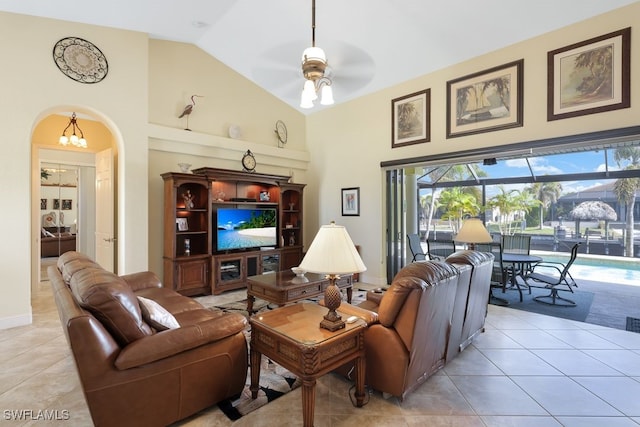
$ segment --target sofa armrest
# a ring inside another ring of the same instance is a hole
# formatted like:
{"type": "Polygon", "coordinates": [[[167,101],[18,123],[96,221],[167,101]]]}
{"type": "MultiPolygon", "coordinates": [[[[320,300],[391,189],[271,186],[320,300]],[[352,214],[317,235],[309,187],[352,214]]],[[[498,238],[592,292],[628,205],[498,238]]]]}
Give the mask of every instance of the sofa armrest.
{"type": "Polygon", "coordinates": [[[151,288],[161,288],[162,284],[160,280],[157,275],[152,272],[148,271],[141,272],[135,273],[120,276],[132,289],[135,292],[142,289],[151,288]]]}
{"type": "Polygon", "coordinates": [[[142,338],[131,343],[122,350],[115,361],[116,368],[123,370],[139,366],[160,360],[200,346],[215,341],[234,335],[244,330],[247,324],[246,318],[238,313],[233,313],[192,325],[164,331],[142,338]]]}
{"type": "Polygon", "coordinates": [[[380,290],[375,290],[373,291],[368,291],[366,294],[366,300],[371,302],[377,305],[380,305],[382,298],[384,295],[384,291],[380,290]]]}

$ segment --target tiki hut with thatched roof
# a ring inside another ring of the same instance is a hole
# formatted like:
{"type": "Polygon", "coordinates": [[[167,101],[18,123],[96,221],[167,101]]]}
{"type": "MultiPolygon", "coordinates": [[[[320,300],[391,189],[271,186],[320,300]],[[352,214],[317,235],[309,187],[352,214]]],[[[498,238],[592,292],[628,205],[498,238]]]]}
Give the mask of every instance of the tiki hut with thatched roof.
{"type": "Polygon", "coordinates": [[[617,215],[614,209],[609,205],[601,201],[585,201],[576,206],[570,213],[569,215],[576,223],[576,233],[579,233],[581,220],[596,220],[605,222],[605,235],[608,239],[608,226],[610,221],[617,221],[617,215]]]}

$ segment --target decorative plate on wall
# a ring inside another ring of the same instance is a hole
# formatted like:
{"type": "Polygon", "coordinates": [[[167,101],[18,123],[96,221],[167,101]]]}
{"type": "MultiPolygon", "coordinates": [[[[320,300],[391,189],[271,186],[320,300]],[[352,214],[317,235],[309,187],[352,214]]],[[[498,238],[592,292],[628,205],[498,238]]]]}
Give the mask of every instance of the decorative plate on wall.
{"type": "Polygon", "coordinates": [[[67,37],[58,41],[53,48],[53,57],[54,61],[60,70],[68,77],[78,82],[90,84],[99,82],[105,78],[108,72],[108,64],[106,58],[100,49],[90,42],[80,38],[74,37],[67,37]]]}

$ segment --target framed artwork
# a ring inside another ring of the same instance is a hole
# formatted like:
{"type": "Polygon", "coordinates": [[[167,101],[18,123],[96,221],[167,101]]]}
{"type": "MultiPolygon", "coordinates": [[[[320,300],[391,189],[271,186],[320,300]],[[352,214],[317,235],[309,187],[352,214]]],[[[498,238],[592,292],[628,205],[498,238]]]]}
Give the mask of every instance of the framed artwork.
{"type": "Polygon", "coordinates": [[[55,210],[59,210],[60,208],[60,199],[53,199],[53,209],[55,210]]]}
{"type": "Polygon", "coordinates": [[[524,59],[519,60],[452,80],[447,82],[447,116],[446,137],[450,138],[523,126],[523,79],[524,59]]]}
{"type": "Polygon", "coordinates": [[[353,188],[342,188],[342,216],[360,216],[360,198],[359,194],[360,190],[358,186],[353,188]]]}
{"type": "Polygon", "coordinates": [[[178,231],[188,231],[188,225],[187,218],[177,218],[176,221],[178,231]]]}
{"type": "Polygon", "coordinates": [[[41,210],[46,210],[47,208],[47,199],[40,199],[41,206],[41,210]]]}
{"type": "Polygon", "coordinates": [[[549,121],[619,109],[630,107],[630,44],[631,28],[626,28],[621,30],[577,43],[548,52],[547,119],[549,121]]]}
{"type": "Polygon", "coordinates": [[[62,210],[71,210],[72,208],[72,200],[70,199],[62,199],[62,210]]]}
{"type": "Polygon", "coordinates": [[[422,91],[417,92],[391,100],[392,108],[392,148],[421,143],[430,142],[430,88],[422,91]]]}

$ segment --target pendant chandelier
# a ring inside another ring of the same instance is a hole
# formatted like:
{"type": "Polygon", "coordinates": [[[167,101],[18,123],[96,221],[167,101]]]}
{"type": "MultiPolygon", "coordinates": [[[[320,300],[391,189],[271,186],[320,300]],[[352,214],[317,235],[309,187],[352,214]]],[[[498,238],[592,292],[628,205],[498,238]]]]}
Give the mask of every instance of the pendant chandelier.
{"type": "Polygon", "coordinates": [[[303,52],[302,59],[302,71],[306,80],[302,91],[300,108],[312,108],[314,105],[314,101],[318,99],[318,92],[320,92],[321,102],[322,105],[332,105],[334,102],[331,85],[333,81],[324,73],[327,69],[327,63],[326,56],[323,49],[315,46],[315,0],[312,0],[312,46],[308,48],[303,52]]]}
{"type": "Polygon", "coordinates": [[[75,112],[73,112],[69,124],[65,128],[62,133],[59,140],[59,144],[65,146],[72,145],[76,147],[83,148],[87,148],[87,142],[84,137],[83,132],[78,125],[75,112]],[[71,131],[72,133],[69,137],[65,134],[70,127],[72,127],[71,131]],[[80,136],[76,135],[76,130],[79,132],[80,136]]]}

